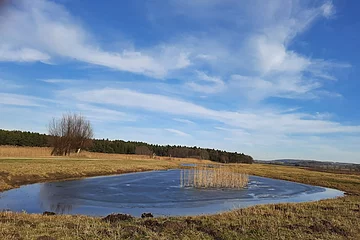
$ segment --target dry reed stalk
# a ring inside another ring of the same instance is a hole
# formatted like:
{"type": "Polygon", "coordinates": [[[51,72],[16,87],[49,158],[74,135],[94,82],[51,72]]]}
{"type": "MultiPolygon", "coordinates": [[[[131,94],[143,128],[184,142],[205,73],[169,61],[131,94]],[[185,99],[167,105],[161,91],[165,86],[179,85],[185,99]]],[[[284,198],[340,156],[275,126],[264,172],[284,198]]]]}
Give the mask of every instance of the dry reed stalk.
{"type": "Polygon", "coordinates": [[[51,150],[51,148],[43,147],[28,147],[10,146],[0,146],[0,157],[45,157],[50,156],[51,150]]]}
{"type": "Polygon", "coordinates": [[[220,166],[216,168],[213,168],[201,165],[197,165],[195,168],[181,170],[180,175],[180,186],[183,187],[208,188],[241,188],[245,187],[248,183],[248,175],[240,172],[239,170],[227,167],[220,166]]]}

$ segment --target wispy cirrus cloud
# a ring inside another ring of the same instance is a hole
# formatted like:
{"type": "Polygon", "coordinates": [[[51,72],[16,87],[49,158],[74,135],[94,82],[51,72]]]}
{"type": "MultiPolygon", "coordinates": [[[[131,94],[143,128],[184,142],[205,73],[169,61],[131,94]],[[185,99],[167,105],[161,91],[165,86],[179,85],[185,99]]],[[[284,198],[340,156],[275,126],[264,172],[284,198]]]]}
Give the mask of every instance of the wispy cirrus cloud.
{"type": "Polygon", "coordinates": [[[0,85],[2,90],[12,90],[16,89],[15,90],[23,87],[23,85],[17,84],[16,83],[12,81],[6,80],[0,78],[0,85]]]}
{"type": "Polygon", "coordinates": [[[216,31],[207,28],[199,34],[189,34],[177,39],[174,44],[188,52],[194,67],[200,69],[205,66],[211,69],[214,75],[221,76],[222,82],[208,81],[206,85],[188,79],[186,85],[195,91],[209,94],[223,90],[227,88],[250,97],[249,100],[265,101],[268,97],[313,99],[339,95],[335,93],[332,94],[325,90],[326,80],[337,80],[334,72],[351,67],[350,64],[303,55],[290,46],[298,36],[311,28],[313,24],[322,19],[328,19],[335,14],[335,8],[331,1],[320,2],[316,5],[306,1],[273,1],[269,2],[259,1],[254,1],[250,3],[235,1],[197,1],[189,2],[169,1],[171,11],[160,13],[153,9],[158,15],[159,22],[162,18],[172,19],[170,15],[174,15],[176,20],[182,17],[186,23],[186,17],[196,19],[199,25],[212,23],[217,26],[216,31]],[[238,76],[243,76],[242,81],[235,84],[233,80],[238,76]],[[226,16],[219,14],[219,8],[226,12],[226,16]],[[269,91],[265,87],[270,86],[269,91]]]}
{"type": "Polygon", "coordinates": [[[77,83],[83,80],[73,79],[41,79],[40,81],[47,83],[56,84],[66,84],[77,83]]]}
{"type": "MultiPolygon", "coordinates": [[[[328,69],[349,67],[349,64],[338,63],[304,56],[293,50],[289,50],[289,46],[296,36],[307,30],[318,18],[328,18],[334,15],[336,9],[331,2],[327,1],[314,7],[309,4],[296,1],[274,1],[267,3],[256,1],[252,4],[234,1],[226,2],[215,0],[209,2],[197,1],[191,2],[171,1],[166,4],[168,11],[157,14],[171,20],[171,14],[196,18],[200,24],[207,24],[211,21],[223,21],[225,27],[218,27],[219,36],[212,30],[207,29],[200,34],[195,32],[183,32],[169,41],[156,44],[146,48],[124,48],[119,51],[104,51],[92,34],[61,5],[53,2],[42,0],[27,1],[19,0],[4,7],[0,14],[0,29],[4,36],[0,42],[0,61],[31,62],[35,61],[48,62],[56,62],[56,58],[64,58],[106,67],[112,69],[146,75],[157,78],[177,77],[177,70],[196,71],[196,80],[185,79],[185,85],[194,91],[209,94],[220,92],[228,87],[229,75],[241,75],[257,83],[251,86],[252,96],[259,101],[268,97],[303,98],[307,99],[311,95],[317,96],[323,86],[322,79],[336,79],[328,69]],[[269,94],[264,94],[262,88],[253,88],[259,84],[258,79],[273,86],[269,94]],[[204,68],[211,68],[213,77],[204,72],[204,68]],[[249,21],[256,30],[244,27],[249,21]],[[227,14],[218,14],[220,6],[227,14]],[[302,88],[302,93],[291,89],[302,88]],[[239,19],[239,13],[243,13],[244,17],[239,19]],[[310,73],[312,78],[303,76],[310,73]],[[284,95],[284,85],[288,86],[284,95]],[[243,73],[253,73],[248,75],[243,73]]],[[[238,90],[244,92],[249,91],[242,85],[238,90]]],[[[155,7],[150,7],[150,14],[155,7]]]]}
{"type": "Polygon", "coordinates": [[[6,93],[0,93],[0,104],[10,105],[21,106],[26,106],[37,107],[44,106],[39,102],[44,100],[37,97],[30,96],[18,94],[6,93]]]}
{"type": "Polygon", "coordinates": [[[123,49],[122,51],[114,52],[102,50],[93,37],[81,24],[74,20],[68,11],[62,6],[53,2],[42,0],[27,1],[22,0],[6,4],[0,13],[0,30],[3,36],[0,42],[0,61],[20,62],[25,61],[37,61],[46,62],[61,57],[102,66],[116,70],[125,71],[147,75],[158,78],[162,78],[166,76],[169,71],[186,67],[191,64],[186,52],[180,52],[175,48],[160,44],[153,51],[145,50],[123,49]]]}
{"type": "Polygon", "coordinates": [[[194,124],[194,122],[187,119],[177,118],[173,118],[173,120],[181,123],[190,124],[194,124]]]}
{"type": "Polygon", "coordinates": [[[50,56],[49,55],[35,49],[23,47],[24,48],[18,48],[14,47],[12,48],[6,45],[0,45],[0,62],[4,61],[5,62],[35,62],[37,61],[46,63],[50,60],[50,56]]]}
{"type": "Polygon", "coordinates": [[[200,71],[196,71],[196,75],[197,81],[188,82],[187,85],[192,91],[201,92],[210,94],[220,92],[224,90],[225,88],[225,84],[223,80],[218,77],[214,76],[209,76],[209,75],[205,73],[200,71]]]}
{"type": "Polygon", "coordinates": [[[187,116],[199,119],[209,119],[220,122],[233,127],[240,127],[252,131],[261,131],[270,134],[274,132],[293,134],[316,134],[339,133],[349,133],[360,132],[360,126],[344,125],[337,122],[317,118],[312,114],[297,112],[285,112],[274,109],[266,109],[235,111],[230,111],[216,110],[209,108],[184,100],[156,94],[149,94],[127,89],[104,88],[104,89],[86,91],[70,89],[63,91],[60,96],[64,97],[69,96],[77,101],[81,101],[91,103],[98,103],[121,107],[128,107],[145,110],[149,112],[158,112],[172,115],[187,116]]]}
{"type": "Polygon", "coordinates": [[[107,107],[99,107],[94,105],[88,104],[77,104],[75,109],[88,118],[93,121],[108,122],[118,122],[135,121],[136,117],[133,115],[127,114],[127,113],[111,109],[107,107]]]}
{"type": "Polygon", "coordinates": [[[190,136],[190,135],[186,133],[179,130],[174,129],[170,129],[169,128],[165,129],[165,130],[171,133],[173,133],[177,135],[182,137],[189,136],[190,136]]]}

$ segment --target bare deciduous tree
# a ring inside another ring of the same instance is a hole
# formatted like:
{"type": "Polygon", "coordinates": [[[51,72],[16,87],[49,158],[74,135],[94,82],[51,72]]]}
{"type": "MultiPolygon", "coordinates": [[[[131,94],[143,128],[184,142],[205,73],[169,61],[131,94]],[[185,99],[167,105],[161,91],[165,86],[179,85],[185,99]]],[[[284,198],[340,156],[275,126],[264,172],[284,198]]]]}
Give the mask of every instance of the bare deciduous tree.
{"type": "Polygon", "coordinates": [[[90,121],[86,120],[86,118],[78,114],[65,114],[59,119],[54,118],[50,121],[49,126],[49,134],[51,137],[51,145],[53,146],[52,155],[68,155],[72,152],[80,152],[81,149],[90,145],[92,141],[93,133],[92,127],[90,121]]]}

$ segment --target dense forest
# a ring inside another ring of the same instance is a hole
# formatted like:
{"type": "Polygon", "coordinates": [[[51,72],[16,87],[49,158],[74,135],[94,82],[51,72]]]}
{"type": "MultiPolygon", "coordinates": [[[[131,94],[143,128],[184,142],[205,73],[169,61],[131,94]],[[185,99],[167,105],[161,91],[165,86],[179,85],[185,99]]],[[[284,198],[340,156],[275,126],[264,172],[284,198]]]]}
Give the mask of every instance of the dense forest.
{"type": "MultiPolygon", "coordinates": [[[[110,153],[150,155],[176,157],[183,158],[190,157],[215,161],[225,163],[253,163],[253,159],[251,156],[235,152],[228,152],[220,150],[199,148],[199,147],[174,146],[166,145],[167,146],[150,144],[141,142],[101,139],[94,139],[91,146],[85,150],[95,152],[110,153]]],[[[30,146],[35,147],[49,147],[50,135],[35,133],[31,132],[0,130],[0,145],[30,146]]]]}
{"type": "Polygon", "coordinates": [[[49,136],[45,134],[41,134],[32,132],[18,131],[9,131],[0,129],[0,145],[10,145],[21,146],[42,147],[49,147],[49,136]]]}

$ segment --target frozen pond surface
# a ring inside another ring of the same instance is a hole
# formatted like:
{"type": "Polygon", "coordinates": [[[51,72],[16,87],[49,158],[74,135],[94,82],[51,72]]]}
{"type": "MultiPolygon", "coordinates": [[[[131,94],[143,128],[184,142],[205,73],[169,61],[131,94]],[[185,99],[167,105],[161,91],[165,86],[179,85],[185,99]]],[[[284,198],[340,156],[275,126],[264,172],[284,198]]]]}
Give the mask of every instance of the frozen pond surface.
{"type": "Polygon", "coordinates": [[[45,211],[50,211],[67,214],[99,215],[104,216],[113,212],[130,214],[138,217],[144,212],[151,212],[156,216],[209,214],[259,204],[290,202],[300,202],[311,201],[342,196],[343,192],[337,190],[291,182],[253,176],[249,176],[249,184],[246,189],[234,190],[179,188],[180,170],[168,170],[126,174],[113,176],[98,177],[67,181],[27,185],[19,188],[0,193],[0,209],[8,209],[14,211],[25,211],[29,213],[41,213],[45,211]]]}

